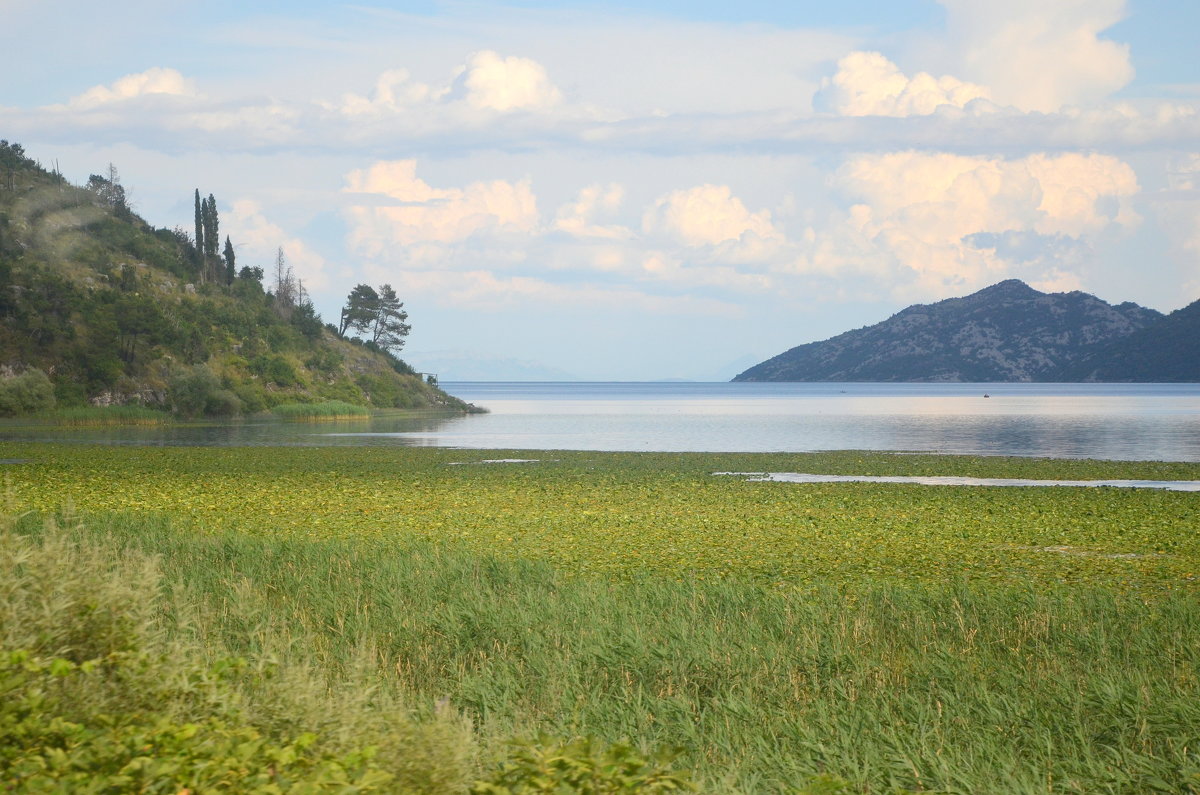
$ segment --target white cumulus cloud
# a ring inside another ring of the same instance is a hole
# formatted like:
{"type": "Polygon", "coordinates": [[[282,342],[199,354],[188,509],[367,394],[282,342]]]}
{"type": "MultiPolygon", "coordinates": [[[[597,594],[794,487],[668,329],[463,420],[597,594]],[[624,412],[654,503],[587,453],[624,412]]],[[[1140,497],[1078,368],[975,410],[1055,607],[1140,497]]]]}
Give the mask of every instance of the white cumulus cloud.
{"type": "Polygon", "coordinates": [[[68,104],[74,108],[86,109],[147,95],[164,95],[185,96],[194,95],[194,89],[191,82],[175,69],[159,67],[153,67],[142,72],[126,75],[107,85],[97,85],[70,100],[68,104]]]}
{"type": "Polygon", "coordinates": [[[273,275],[269,264],[274,262],[279,248],[283,248],[286,261],[308,292],[322,290],[331,286],[325,259],[300,238],[289,234],[281,227],[267,218],[259,202],[249,199],[240,199],[233,203],[232,210],[221,218],[223,225],[222,229],[236,245],[238,261],[242,263],[252,262],[263,268],[268,282],[273,275]]]}
{"type": "MultiPolygon", "coordinates": [[[[1130,230],[1141,221],[1131,204],[1140,187],[1132,167],[1115,157],[1095,154],[1037,154],[1018,159],[915,152],[854,156],[834,176],[835,185],[854,201],[835,245],[822,241],[814,267],[827,270],[872,263],[880,271],[898,267],[912,275],[925,294],[944,294],[1009,276],[1020,263],[1006,257],[1002,240],[1020,237],[1026,250],[1040,241],[1061,260],[1070,246],[1110,230],[1130,230]]],[[[1022,274],[1028,278],[1050,282],[1060,278],[1053,273],[1022,274]]]]}
{"type": "Polygon", "coordinates": [[[1134,73],[1128,45],[1101,38],[1101,33],[1124,18],[1126,0],[1009,0],[1003,3],[972,0],[938,0],[947,10],[947,40],[956,51],[963,74],[988,86],[997,102],[1030,111],[1054,112],[1066,105],[1088,105],[1098,102],[1132,81],[1134,73]]]}
{"type": "Polygon", "coordinates": [[[421,243],[455,243],[477,235],[506,232],[531,233],[536,229],[539,219],[535,198],[529,180],[513,182],[502,180],[473,182],[461,188],[436,188],[416,177],[416,160],[378,161],[368,168],[351,172],[346,177],[346,193],[374,194],[375,204],[354,206],[348,211],[352,227],[351,242],[355,249],[377,257],[393,246],[408,246],[421,243]]]}
{"type": "Polygon", "coordinates": [[[730,186],[706,184],[688,189],[676,190],[659,198],[644,215],[643,228],[648,233],[663,233],[690,246],[713,246],[729,241],[743,241],[748,234],[763,239],[779,237],[768,210],[750,212],[738,197],[733,196],[730,186]]]}
{"type": "Polygon", "coordinates": [[[893,63],[880,53],[856,51],[839,60],[837,73],[823,85],[821,95],[835,113],[851,116],[892,116],[927,115],[946,105],[961,108],[973,100],[991,98],[985,87],[962,81],[949,75],[939,77],[923,72],[908,77],[893,63]]]}
{"type": "Polygon", "coordinates": [[[592,185],[581,190],[575,200],[565,205],[558,210],[555,223],[557,229],[577,237],[611,239],[626,239],[632,236],[632,230],[619,225],[603,225],[597,222],[598,216],[609,215],[618,210],[624,197],[624,191],[620,185],[613,183],[606,185],[592,185]]]}
{"type": "Polygon", "coordinates": [[[460,79],[465,92],[465,100],[474,107],[502,112],[521,110],[536,110],[549,108],[561,102],[561,93],[550,80],[545,68],[538,62],[528,58],[516,56],[503,56],[493,51],[485,50],[474,54],[468,59],[460,79]]]}

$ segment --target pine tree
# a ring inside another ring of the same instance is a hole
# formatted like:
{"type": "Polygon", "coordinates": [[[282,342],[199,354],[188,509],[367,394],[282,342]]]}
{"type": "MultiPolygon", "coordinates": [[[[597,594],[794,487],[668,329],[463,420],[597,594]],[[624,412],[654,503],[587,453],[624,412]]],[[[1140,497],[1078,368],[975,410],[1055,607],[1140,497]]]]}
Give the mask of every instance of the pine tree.
{"type": "Polygon", "coordinates": [[[379,302],[379,296],[371,286],[364,284],[360,284],[355,286],[348,296],[346,305],[341,311],[338,334],[344,338],[348,330],[364,334],[371,330],[378,312],[379,302]]]}
{"type": "Polygon", "coordinates": [[[393,352],[402,348],[406,337],[411,330],[411,326],[406,322],[408,317],[407,312],[403,310],[403,305],[395,291],[389,284],[383,284],[379,290],[378,301],[374,323],[372,329],[372,339],[383,350],[393,352]]]}

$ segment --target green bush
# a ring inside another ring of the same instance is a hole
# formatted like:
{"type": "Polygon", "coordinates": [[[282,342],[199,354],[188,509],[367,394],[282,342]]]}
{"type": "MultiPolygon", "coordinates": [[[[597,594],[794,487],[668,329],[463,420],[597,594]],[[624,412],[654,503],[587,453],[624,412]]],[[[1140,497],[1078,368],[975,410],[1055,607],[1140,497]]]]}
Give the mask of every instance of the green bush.
{"type": "Polygon", "coordinates": [[[300,379],[293,365],[283,356],[276,354],[270,355],[259,355],[250,360],[249,365],[250,371],[267,381],[283,388],[300,384],[300,379]]]}
{"type": "Polygon", "coordinates": [[[54,387],[46,374],[39,370],[30,370],[20,375],[0,380],[0,416],[9,416],[29,414],[53,408],[56,402],[54,387]]]}
{"type": "Polygon", "coordinates": [[[536,793],[585,793],[599,795],[626,793],[661,793],[694,791],[687,773],[672,769],[671,764],[677,753],[663,754],[656,758],[647,758],[627,743],[602,744],[590,738],[577,738],[565,744],[545,735],[540,735],[536,740],[514,743],[514,752],[487,781],[479,781],[471,789],[472,795],[532,795],[536,793]]]}
{"type": "Polygon", "coordinates": [[[242,402],[235,393],[224,388],[221,382],[207,365],[199,364],[176,373],[169,379],[167,395],[169,404],[174,412],[184,417],[235,415],[241,412],[242,402]]]}

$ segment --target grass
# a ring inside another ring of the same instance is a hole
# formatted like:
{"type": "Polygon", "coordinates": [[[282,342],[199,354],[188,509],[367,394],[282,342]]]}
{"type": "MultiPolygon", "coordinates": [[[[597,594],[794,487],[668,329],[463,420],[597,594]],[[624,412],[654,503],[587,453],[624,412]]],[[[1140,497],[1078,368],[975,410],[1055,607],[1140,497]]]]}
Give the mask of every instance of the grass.
{"type": "Polygon", "coordinates": [[[49,421],[55,424],[73,426],[163,425],[174,421],[168,412],[137,406],[111,406],[99,407],[87,406],[62,408],[38,414],[36,419],[49,421]]]}
{"type": "Polygon", "coordinates": [[[710,474],[717,471],[803,471],[875,474],[951,474],[1048,478],[1200,479],[1198,465],[838,454],[738,456],[446,450],[418,448],[126,448],[0,445],[0,458],[33,458],[9,470],[15,497],[28,507],[50,512],[71,501],[93,513],[112,511],[159,512],[184,526],[293,538],[383,538],[403,542],[432,541],[499,558],[546,561],[566,571],[622,579],[649,574],[676,579],[736,579],[792,590],[821,585],[941,583],[958,580],[1031,585],[1092,584],[1143,594],[1200,589],[1200,538],[1194,531],[1197,494],[1123,489],[1018,488],[955,488],[853,483],[814,484],[754,483],[710,474]],[[471,463],[505,457],[542,459],[538,463],[514,465],[471,463]]]}
{"type": "Polygon", "coordinates": [[[318,403],[289,403],[276,406],[271,410],[275,415],[285,419],[301,421],[331,421],[362,418],[369,418],[372,413],[370,409],[345,402],[336,400],[331,400],[318,403]]]}
{"type": "MultiPolygon", "coordinates": [[[[444,712],[473,725],[466,747],[475,774],[498,782],[505,765],[543,766],[564,748],[545,738],[531,751],[512,751],[513,736],[590,737],[603,744],[627,738],[645,752],[674,745],[703,788],[714,791],[836,791],[841,780],[854,792],[1105,792],[1200,791],[1200,636],[1195,494],[1099,489],[958,489],[870,484],[771,484],[712,478],[720,470],[1098,478],[1195,478],[1197,466],[832,454],[808,456],[682,456],[401,449],[115,449],[3,444],[0,457],[32,460],[6,468],[14,507],[48,514],[69,503],[88,509],[80,543],[101,539],[115,559],[153,557],[167,593],[187,593],[207,626],[203,647],[252,661],[286,648],[305,669],[406,705],[418,726],[444,712]],[[543,458],[520,467],[471,463],[510,456],[543,458]],[[1056,541],[1081,554],[1046,551],[1056,541]]],[[[354,743],[368,743],[373,724],[364,723],[354,743]]],[[[21,531],[40,533],[32,514],[21,531]]]]}

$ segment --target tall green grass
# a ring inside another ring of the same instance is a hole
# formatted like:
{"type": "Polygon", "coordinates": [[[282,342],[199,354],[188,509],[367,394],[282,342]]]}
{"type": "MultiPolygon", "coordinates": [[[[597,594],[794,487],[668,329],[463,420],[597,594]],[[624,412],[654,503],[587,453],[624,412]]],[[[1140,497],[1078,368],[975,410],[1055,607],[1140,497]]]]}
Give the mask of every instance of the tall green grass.
{"type": "Polygon", "coordinates": [[[164,411],[138,406],[85,406],[61,408],[37,414],[37,418],[61,425],[80,426],[155,425],[166,424],[172,421],[171,415],[164,411]]]}
{"type": "Polygon", "coordinates": [[[1048,589],[962,584],[774,589],[744,582],[686,583],[647,575],[622,582],[567,576],[544,563],[496,559],[447,546],[382,539],[289,540],[233,533],[201,536],[173,529],[166,522],[122,515],[97,528],[126,550],[158,556],[165,581],[192,594],[215,615],[213,643],[240,656],[264,653],[253,627],[265,615],[303,640],[311,666],[343,678],[360,669],[363,648],[373,649],[377,676],[414,704],[441,703],[473,720],[484,758],[503,765],[508,737],[539,732],[683,748],[679,763],[695,770],[704,786],[715,791],[774,792],[804,787],[823,774],[863,792],[909,790],[983,793],[1200,791],[1200,598],[1185,592],[1163,592],[1151,602],[1097,587],[1048,589]],[[263,606],[247,619],[244,605],[263,606]]]}
{"type": "Polygon", "coordinates": [[[289,403],[276,406],[271,410],[275,415],[289,420],[308,421],[342,420],[346,419],[369,418],[372,412],[367,408],[336,400],[331,400],[318,403],[289,403]]]}
{"type": "Polygon", "coordinates": [[[248,579],[227,579],[225,593],[203,592],[163,575],[156,556],[120,546],[69,521],[64,526],[50,520],[35,534],[15,532],[16,520],[4,515],[0,519],[0,790],[26,792],[305,792],[485,793],[582,791],[600,793],[681,791],[691,789],[686,775],[670,769],[667,759],[644,758],[630,744],[607,744],[583,737],[565,744],[547,736],[508,745],[485,772],[478,764],[478,747],[467,720],[443,701],[414,710],[379,665],[380,654],[365,641],[335,666],[319,666],[311,651],[317,638],[276,612],[266,594],[248,579]]]}

